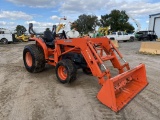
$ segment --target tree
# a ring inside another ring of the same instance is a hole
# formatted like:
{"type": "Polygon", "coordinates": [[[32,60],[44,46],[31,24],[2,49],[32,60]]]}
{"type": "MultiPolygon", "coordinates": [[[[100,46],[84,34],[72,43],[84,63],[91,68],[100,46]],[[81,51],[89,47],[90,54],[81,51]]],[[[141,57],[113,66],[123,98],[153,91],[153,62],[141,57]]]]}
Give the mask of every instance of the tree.
{"type": "Polygon", "coordinates": [[[109,15],[107,14],[105,15],[101,15],[101,18],[99,24],[100,27],[105,27],[109,26],[109,21],[108,23],[109,19],[109,15]]]}
{"type": "Polygon", "coordinates": [[[18,33],[16,34],[23,34],[27,31],[25,27],[22,25],[17,25],[16,28],[16,30],[14,30],[18,33]]]}
{"type": "Polygon", "coordinates": [[[134,30],[134,27],[128,22],[129,18],[128,15],[125,14],[125,11],[114,10],[113,9],[109,15],[107,14],[105,15],[101,15],[100,24],[101,27],[111,26],[111,31],[120,31],[118,30],[130,32],[134,30]]]}
{"type": "MultiPolygon", "coordinates": [[[[74,26],[77,30],[78,31],[81,33],[87,34],[89,32],[94,31],[96,27],[98,24],[98,17],[94,15],[90,15],[82,14],[84,15],[80,15],[76,21],[74,21],[74,26]]],[[[73,27],[72,25],[71,27],[73,27]]]]}

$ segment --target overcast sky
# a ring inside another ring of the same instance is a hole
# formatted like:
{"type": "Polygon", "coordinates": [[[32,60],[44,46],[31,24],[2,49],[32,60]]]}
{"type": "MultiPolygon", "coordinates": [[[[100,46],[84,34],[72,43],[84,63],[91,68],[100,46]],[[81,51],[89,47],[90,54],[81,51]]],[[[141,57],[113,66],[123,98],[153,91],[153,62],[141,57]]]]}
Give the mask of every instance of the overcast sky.
{"type": "MultiPolygon", "coordinates": [[[[68,21],[72,22],[77,19],[79,15],[84,14],[92,14],[97,16],[100,18],[101,15],[109,14],[113,9],[124,10],[128,13],[135,19],[139,22],[143,30],[148,28],[149,15],[152,14],[160,13],[160,2],[157,0],[87,0],[55,0],[1,0],[0,5],[0,28],[6,28],[12,30],[18,25],[23,25],[28,28],[28,23],[32,22],[37,29],[39,28],[37,27],[43,28],[50,27],[54,24],[58,23],[60,18],[64,16],[66,16],[68,21]]],[[[135,28],[136,30],[136,26],[132,19],[130,22],[135,28]]]]}

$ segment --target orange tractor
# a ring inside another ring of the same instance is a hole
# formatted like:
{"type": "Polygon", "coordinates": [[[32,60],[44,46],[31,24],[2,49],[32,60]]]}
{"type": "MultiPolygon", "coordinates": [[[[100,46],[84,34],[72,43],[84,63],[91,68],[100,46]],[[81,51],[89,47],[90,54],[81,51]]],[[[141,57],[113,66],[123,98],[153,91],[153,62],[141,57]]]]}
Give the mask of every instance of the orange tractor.
{"type": "MultiPolygon", "coordinates": [[[[36,72],[40,72],[44,70],[46,63],[55,66],[56,75],[58,80],[62,83],[67,83],[71,82],[76,79],[77,69],[83,69],[84,73],[91,74],[98,78],[98,82],[102,87],[98,93],[97,97],[102,103],[110,108],[116,112],[120,110],[148,84],[146,76],[145,64],[141,64],[132,69],[130,69],[129,65],[124,59],[121,54],[108,38],[80,38],[66,39],[68,38],[61,39],[57,38],[55,34],[55,26],[52,31],[48,32],[44,32],[44,35],[40,37],[34,37],[29,39],[35,40],[35,44],[28,45],[24,47],[23,56],[24,64],[27,70],[32,73],[36,72]],[[110,61],[115,69],[116,67],[118,71],[118,75],[112,78],[110,71],[107,67],[105,61],[110,61]],[[121,63],[119,59],[122,59],[124,62],[121,63]]],[[[33,25],[31,22],[29,25],[29,32],[32,34],[36,34],[33,29],[33,25]]]]}

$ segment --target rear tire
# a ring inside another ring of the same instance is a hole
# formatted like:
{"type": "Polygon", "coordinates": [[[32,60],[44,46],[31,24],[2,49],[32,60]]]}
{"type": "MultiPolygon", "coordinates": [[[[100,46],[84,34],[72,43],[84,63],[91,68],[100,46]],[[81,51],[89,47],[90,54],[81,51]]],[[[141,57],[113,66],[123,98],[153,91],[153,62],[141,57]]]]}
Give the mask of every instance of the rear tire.
{"type": "Polygon", "coordinates": [[[133,42],[134,41],[134,37],[130,37],[130,41],[133,42]]]}
{"type": "Polygon", "coordinates": [[[28,72],[35,73],[43,71],[45,67],[45,60],[44,53],[41,47],[35,45],[35,44],[31,44],[26,46],[25,47],[23,51],[23,59],[25,67],[26,68],[28,72]]]}
{"type": "Polygon", "coordinates": [[[76,78],[76,74],[77,70],[73,62],[69,59],[64,59],[60,61],[59,61],[56,66],[55,71],[56,69],[56,74],[58,81],[59,81],[64,84],[67,83],[74,81],[76,78]]]}
{"type": "Polygon", "coordinates": [[[5,38],[4,38],[0,41],[4,44],[8,44],[8,40],[5,38]]]}

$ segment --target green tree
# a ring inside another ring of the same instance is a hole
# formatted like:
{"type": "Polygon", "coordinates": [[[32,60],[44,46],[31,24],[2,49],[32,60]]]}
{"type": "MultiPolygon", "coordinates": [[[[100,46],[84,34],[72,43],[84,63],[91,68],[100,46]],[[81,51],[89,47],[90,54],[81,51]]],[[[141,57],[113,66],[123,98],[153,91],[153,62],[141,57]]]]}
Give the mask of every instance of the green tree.
{"type": "Polygon", "coordinates": [[[89,32],[94,31],[96,27],[98,24],[98,17],[94,15],[90,15],[82,14],[84,15],[80,15],[76,21],[74,21],[74,25],[70,27],[74,28],[73,27],[77,29],[77,31],[81,32],[79,33],[87,34],[89,32]]]}
{"type": "Polygon", "coordinates": [[[101,14],[100,25],[102,27],[111,26],[111,31],[120,31],[118,30],[123,31],[131,32],[135,29],[134,28],[128,21],[129,19],[128,15],[125,14],[125,11],[113,10],[112,10],[110,14],[102,15],[101,14]]]}
{"type": "Polygon", "coordinates": [[[16,29],[15,31],[18,32],[16,33],[20,35],[25,33],[27,31],[25,27],[22,25],[18,25],[17,24],[16,29]]]}
{"type": "Polygon", "coordinates": [[[108,23],[109,19],[109,15],[107,14],[105,15],[101,15],[101,19],[99,21],[99,26],[101,27],[105,27],[109,26],[109,21],[108,23]]]}

